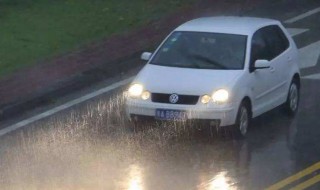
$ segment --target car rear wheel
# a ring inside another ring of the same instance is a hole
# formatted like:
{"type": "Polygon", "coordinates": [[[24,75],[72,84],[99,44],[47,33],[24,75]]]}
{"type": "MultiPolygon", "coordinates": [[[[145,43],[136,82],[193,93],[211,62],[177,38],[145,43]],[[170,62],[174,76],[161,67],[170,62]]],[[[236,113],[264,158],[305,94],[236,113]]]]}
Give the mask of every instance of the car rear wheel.
{"type": "Polygon", "coordinates": [[[236,136],[239,137],[244,137],[246,136],[250,125],[251,117],[250,107],[248,103],[245,101],[243,102],[242,102],[239,108],[236,121],[235,128],[236,136]]]}
{"type": "Polygon", "coordinates": [[[286,112],[289,116],[293,116],[297,113],[299,104],[300,97],[299,86],[297,81],[295,80],[293,80],[290,86],[287,98],[287,100],[284,106],[285,106],[285,110],[286,112]]]}

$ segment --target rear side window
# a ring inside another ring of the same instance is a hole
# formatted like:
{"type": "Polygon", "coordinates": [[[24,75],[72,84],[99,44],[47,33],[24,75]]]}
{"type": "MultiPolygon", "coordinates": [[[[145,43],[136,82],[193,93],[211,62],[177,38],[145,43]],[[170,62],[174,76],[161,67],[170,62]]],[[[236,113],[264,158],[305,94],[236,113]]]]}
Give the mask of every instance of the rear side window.
{"type": "Polygon", "coordinates": [[[251,58],[250,65],[253,66],[255,61],[259,59],[263,59],[268,60],[272,57],[271,53],[272,53],[268,47],[266,40],[264,39],[262,30],[258,30],[253,36],[251,44],[251,58]]]}
{"type": "Polygon", "coordinates": [[[253,66],[254,62],[259,59],[263,59],[268,60],[270,61],[278,56],[284,52],[289,46],[289,41],[285,35],[280,27],[276,25],[272,25],[270,26],[264,27],[255,32],[255,33],[252,38],[250,66],[253,66]]]}
{"type": "Polygon", "coordinates": [[[262,29],[261,30],[263,34],[263,37],[265,40],[271,53],[270,57],[270,61],[271,60],[278,56],[286,50],[289,46],[289,42],[287,38],[280,27],[276,25],[271,25],[273,26],[268,26],[262,29]]]}

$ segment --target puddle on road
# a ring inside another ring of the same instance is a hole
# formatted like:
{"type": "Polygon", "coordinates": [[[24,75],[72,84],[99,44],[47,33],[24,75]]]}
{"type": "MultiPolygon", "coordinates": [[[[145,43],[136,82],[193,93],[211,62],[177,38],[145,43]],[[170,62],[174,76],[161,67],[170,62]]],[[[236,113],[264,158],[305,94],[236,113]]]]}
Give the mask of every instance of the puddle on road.
{"type": "Polygon", "coordinates": [[[200,130],[176,124],[166,124],[162,126],[151,126],[135,133],[127,131],[125,127],[128,123],[124,118],[124,99],[122,95],[113,98],[108,102],[93,104],[86,109],[71,113],[64,118],[54,118],[47,122],[38,123],[37,126],[31,127],[1,139],[0,146],[0,183],[1,189],[118,189],[136,190],[157,189],[194,189],[203,190],[236,189],[244,189],[249,175],[248,167],[250,160],[250,149],[246,141],[236,141],[226,133],[223,137],[212,137],[206,129],[200,130]]]}

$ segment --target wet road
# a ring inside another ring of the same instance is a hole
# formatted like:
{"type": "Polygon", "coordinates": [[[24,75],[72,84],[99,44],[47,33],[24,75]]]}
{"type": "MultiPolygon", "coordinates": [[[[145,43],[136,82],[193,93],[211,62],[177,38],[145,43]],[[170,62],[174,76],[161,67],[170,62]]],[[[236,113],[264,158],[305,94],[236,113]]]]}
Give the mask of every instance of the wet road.
{"type": "MultiPolygon", "coordinates": [[[[319,98],[320,90],[319,85],[320,61],[318,56],[309,56],[320,52],[320,46],[316,45],[320,39],[320,12],[295,22],[286,24],[286,28],[303,29],[309,29],[293,37],[304,54],[302,75],[307,78],[302,79],[301,99],[299,111],[295,118],[289,118],[278,109],[270,112],[254,120],[247,139],[238,140],[234,138],[231,131],[224,131],[212,135],[208,129],[198,129],[178,124],[146,125],[146,129],[133,133],[128,132],[125,128],[128,124],[124,119],[122,90],[117,90],[36,123],[29,127],[0,138],[0,189],[125,189],[134,190],[157,189],[196,189],[200,190],[231,189],[264,189],[320,161],[320,102],[319,98]]],[[[315,0],[287,10],[286,3],[281,3],[250,12],[248,15],[272,17],[283,20],[294,17],[320,6],[315,0]]],[[[304,176],[288,185],[283,189],[289,189],[308,180],[318,174],[317,170],[311,174],[304,176]]],[[[320,189],[320,184],[313,185],[308,189],[320,189]]]]}
{"type": "MultiPolygon", "coordinates": [[[[231,131],[223,131],[211,135],[209,130],[205,128],[199,129],[177,124],[164,124],[160,126],[151,125],[143,130],[131,133],[124,128],[129,124],[121,117],[124,113],[122,96],[112,94],[111,102],[92,102],[88,105],[79,108],[80,112],[64,113],[53,118],[49,118],[23,130],[4,137],[0,141],[0,162],[1,178],[0,182],[3,189],[73,189],[195,189],[203,190],[212,189],[263,189],[303,169],[320,160],[319,136],[320,134],[318,116],[320,109],[318,82],[313,80],[303,80],[303,85],[300,110],[295,119],[289,118],[278,109],[264,115],[254,120],[249,134],[246,139],[238,140],[234,138],[231,131]],[[316,89],[309,92],[304,89],[316,89]]],[[[316,184],[313,189],[320,189],[316,184]]]]}

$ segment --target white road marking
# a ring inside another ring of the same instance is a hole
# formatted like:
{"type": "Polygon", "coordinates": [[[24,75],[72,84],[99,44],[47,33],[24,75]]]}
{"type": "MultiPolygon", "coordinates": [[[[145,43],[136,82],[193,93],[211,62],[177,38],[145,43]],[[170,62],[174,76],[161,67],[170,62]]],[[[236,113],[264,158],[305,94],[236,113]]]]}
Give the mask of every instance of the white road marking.
{"type": "Polygon", "coordinates": [[[287,24],[291,24],[298,21],[303,19],[309,16],[316,14],[320,12],[320,7],[319,7],[315,9],[314,9],[302,14],[292,18],[285,21],[283,21],[287,24]]]}
{"type": "Polygon", "coordinates": [[[300,58],[299,63],[301,65],[299,65],[301,69],[315,66],[317,63],[319,59],[320,53],[320,41],[315,42],[305,47],[299,49],[300,58]]]}
{"type": "Polygon", "coordinates": [[[316,74],[314,74],[302,77],[304,79],[309,79],[316,80],[320,80],[320,73],[316,74]]]}
{"type": "Polygon", "coordinates": [[[307,17],[320,12],[320,7],[319,7],[315,9],[314,9],[302,14],[292,18],[285,21],[283,21],[287,24],[291,24],[298,21],[303,19],[307,17]]]}
{"type": "Polygon", "coordinates": [[[115,83],[111,85],[93,92],[81,97],[56,107],[52,109],[30,118],[19,122],[15,124],[1,130],[0,131],[0,137],[5,135],[11,132],[30,124],[36,121],[40,120],[57,113],[73,106],[98,96],[111,91],[125,85],[129,83],[133,80],[133,77],[126,79],[115,83]]]}
{"type": "MultiPolygon", "coordinates": [[[[320,41],[319,41],[311,44],[309,44],[309,45],[299,49],[299,53],[300,57],[299,64],[300,69],[316,66],[320,56],[320,41]]],[[[286,28],[291,36],[293,37],[295,36],[303,33],[309,31],[309,29],[295,28],[286,28]]]]}
{"type": "Polygon", "coordinates": [[[303,33],[309,31],[309,29],[295,28],[287,28],[288,31],[291,36],[293,37],[303,33]]]}

